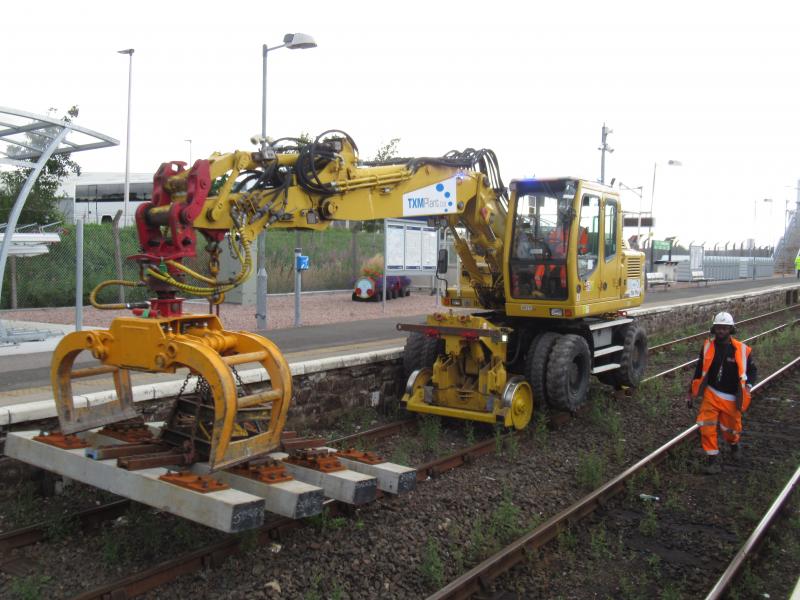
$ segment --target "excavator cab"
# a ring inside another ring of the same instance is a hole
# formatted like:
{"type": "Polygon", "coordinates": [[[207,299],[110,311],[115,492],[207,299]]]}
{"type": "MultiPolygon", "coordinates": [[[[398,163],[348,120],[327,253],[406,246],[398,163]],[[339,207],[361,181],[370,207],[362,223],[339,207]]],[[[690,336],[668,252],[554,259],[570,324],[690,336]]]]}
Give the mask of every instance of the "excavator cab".
{"type": "Polygon", "coordinates": [[[508,260],[510,276],[512,298],[546,300],[566,300],[568,296],[567,280],[568,266],[567,258],[570,239],[570,232],[575,213],[572,207],[577,186],[573,180],[541,181],[536,180],[528,182],[518,190],[515,213],[512,225],[512,249],[508,260]]]}
{"type": "Polygon", "coordinates": [[[643,274],[641,253],[626,248],[622,237],[622,219],[617,191],[601,184],[573,178],[516,180],[511,183],[511,194],[506,234],[511,243],[507,245],[506,310],[510,316],[568,319],[610,314],[640,305],[643,274]]]}

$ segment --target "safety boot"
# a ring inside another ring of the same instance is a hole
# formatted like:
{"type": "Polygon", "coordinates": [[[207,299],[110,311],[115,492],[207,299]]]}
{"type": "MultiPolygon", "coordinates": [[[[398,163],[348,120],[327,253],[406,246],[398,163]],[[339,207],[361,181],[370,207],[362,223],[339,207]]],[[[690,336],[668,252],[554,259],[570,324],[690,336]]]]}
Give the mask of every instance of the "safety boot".
{"type": "Polygon", "coordinates": [[[721,473],[722,470],[718,455],[708,455],[706,459],[706,464],[704,468],[704,473],[710,475],[717,474],[721,473]]]}
{"type": "Polygon", "coordinates": [[[737,444],[730,444],[730,457],[732,461],[737,462],[741,461],[742,455],[742,451],[741,446],[738,442],[737,444]]]}

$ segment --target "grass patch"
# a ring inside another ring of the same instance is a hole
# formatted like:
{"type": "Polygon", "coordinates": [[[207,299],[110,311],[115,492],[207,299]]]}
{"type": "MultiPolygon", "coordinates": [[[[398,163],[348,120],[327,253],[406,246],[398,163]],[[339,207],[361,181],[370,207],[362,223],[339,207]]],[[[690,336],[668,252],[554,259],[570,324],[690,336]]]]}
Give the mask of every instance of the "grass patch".
{"type": "Polygon", "coordinates": [[[347,519],[341,516],[335,517],[331,516],[329,511],[326,507],[321,513],[307,518],[307,522],[315,529],[318,531],[329,531],[341,529],[345,526],[347,519]]]}
{"type": "Polygon", "coordinates": [[[444,566],[440,555],[439,546],[436,540],[429,537],[423,552],[420,569],[425,584],[432,589],[438,589],[442,587],[444,583],[444,566]]]}
{"type": "Polygon", "coordinates": [[[423,415],[420,417],[419,432],[422,439],[422,446],[424,451],[431,454],[437,450],[441,437],[441,420],[438,416],[432,415],[423,415]]]}
{"type": "Polygon", "coordinates": [[[41,574],[37,574],[26,577],[20,577],[16,578],[11,582],[10,589],[12,596],[18,600],[38,600],[44,597],[43,590],[49,582],[51,578],[49,576],[41,574]]]}
{"type": "Polygon", "coordinates": [[[576,469],[576,481],[580,488],[589,491],[598,487],[604,480],[605,476],[606,462],[604,458],[597,454],[580,452],[576,469]]]}

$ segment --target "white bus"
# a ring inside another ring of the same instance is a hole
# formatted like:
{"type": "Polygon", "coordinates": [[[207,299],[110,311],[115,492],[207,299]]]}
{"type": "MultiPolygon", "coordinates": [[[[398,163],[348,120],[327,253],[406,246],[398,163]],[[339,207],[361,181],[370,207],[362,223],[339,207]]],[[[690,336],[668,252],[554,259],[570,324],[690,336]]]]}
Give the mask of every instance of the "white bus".
{"type": "MultiPolygon", "coordinates": [[[[62,186],[62,193],[65,197],[59,206],[68,221],[74,223],[77,218],[82,218],[85,223],[111,223],[117,211],[123,209],[124,199],[124,173],[84,173],[77,177],[67,179],[62,186]]],[[[129,178],[129,204],[127,217],[121,225],[132,225],[137,207],[143,202],[151,200],[153,185],[153,174],[139,173],[130,173],[129,178]]]]}

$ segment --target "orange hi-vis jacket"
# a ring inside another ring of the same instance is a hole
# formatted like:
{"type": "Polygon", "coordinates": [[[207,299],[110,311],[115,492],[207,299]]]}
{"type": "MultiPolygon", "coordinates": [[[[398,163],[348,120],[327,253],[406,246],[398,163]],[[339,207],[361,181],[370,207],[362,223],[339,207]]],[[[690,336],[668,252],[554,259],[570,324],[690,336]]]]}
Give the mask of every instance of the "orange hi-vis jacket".
{"type": "MultiPolygon", "coordinates": [[[[747,345],[731,337],[730,342],[734,349],[734,355],[739,376],[739,387],[736,395],[729,394],[714,390],[715,395],[726,400],[737,402],[741,401],[740,411],[744,412],[748,409],[750,402],[750,392],[747,382],[747,363],[752,349],[747,345]]],[[[713,362],[715,351],[715,345],[713,339],[708,339],[704,341],[701,377],[693,380],[691,390],[693,396],[701,398],[708,384],[709,371],[713,362]]]]}
{"type": "MultiPolygon", "coordinates": [[[[566,288],[567,284],[567,274],[565,265],[559,265],[551,264],[547,270],[544,264],[541,264],[536,267],[534,274],[534,281],[537,289],[542,289],[542,285],[545,274],[549,270],[551,277],[557,270],[559,276],[561,288],[566,288]]],[[[547,241],[551,248],[551,252],[561,258],[566,255],[565,240],[561,228],[555,228],[549,233],[547,241]]],[[[578,250],[579,254],[585,254],[588,250],[588,230],[581,226],[579,235],[578,250]]]]}

